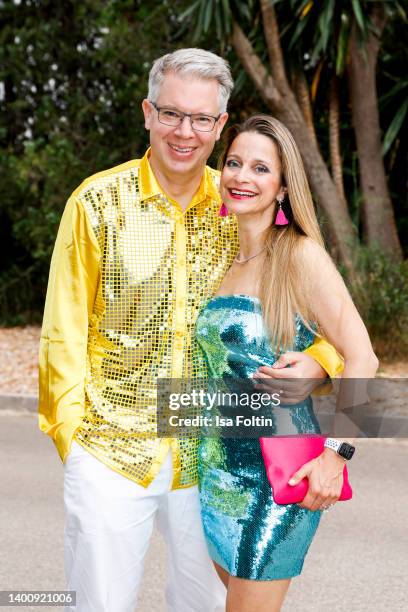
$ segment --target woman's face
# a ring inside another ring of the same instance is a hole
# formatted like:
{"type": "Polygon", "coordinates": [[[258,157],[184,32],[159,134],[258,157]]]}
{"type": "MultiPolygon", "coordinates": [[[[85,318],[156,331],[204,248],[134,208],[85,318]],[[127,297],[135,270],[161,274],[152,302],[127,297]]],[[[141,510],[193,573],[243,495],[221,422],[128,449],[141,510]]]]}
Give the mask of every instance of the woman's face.
{"type": "Polygon", "coordinates": [[[274,203],[276,199],[284,196],[286,189],[281,186],[281,164],[276,145],[269,137],[253,132],[244,132],[235,138],[228,152],[225,165],[222,171],[220,189],[223,200],[229,210],[238,216],[265,213],[273,215],[275,208],[274,203]]]}

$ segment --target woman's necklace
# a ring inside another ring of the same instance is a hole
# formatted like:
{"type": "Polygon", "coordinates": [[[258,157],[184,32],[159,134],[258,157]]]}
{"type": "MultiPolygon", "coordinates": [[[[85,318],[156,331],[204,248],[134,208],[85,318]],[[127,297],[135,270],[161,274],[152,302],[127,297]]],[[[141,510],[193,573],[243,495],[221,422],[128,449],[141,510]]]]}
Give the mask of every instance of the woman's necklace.
{"type": "Polygon", "coordinates": [[[266,248],[265,245],[260,251],[253,255],[249,257],[243,259],[239,259],[237,258],[239,254],[234,258],[234,262],[241,264],[245,263],[254,258],[260,255],[266,248]]]}

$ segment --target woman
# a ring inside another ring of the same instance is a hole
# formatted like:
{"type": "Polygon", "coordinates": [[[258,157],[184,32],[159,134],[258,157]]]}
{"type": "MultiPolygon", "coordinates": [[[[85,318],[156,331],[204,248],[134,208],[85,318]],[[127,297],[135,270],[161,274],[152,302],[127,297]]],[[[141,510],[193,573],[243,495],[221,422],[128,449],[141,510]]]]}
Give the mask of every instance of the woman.
{"type": "MultiPolygon", "coordinates": [[[[340,276],[324,248],[300,154],[290,132],[278,121],[266,115],[256,115],[227,132],[225,149],[222,155],[221,196],[230,214],[235,214],[239,225],[240,251],[224,278],[215,297],[210,300],[197,321],[196,335],[207,361],[210,376],[217,379],[251,378],[261,365],[272,365],[284,350],[302,351],[313,342],[315,332],[324,335],[345,358],[344,377],[374,377],[378,364],[366,330],[340,276]]],[[[275,504],[266,476],[258,439],[204,438],[200,446],[199,459],[200,493],[203,524],[210,553],[218,573],[227,588],[227,612],[279,612],[292,577],[301,572],[304,559],[319,522],[322,510],[334,504],[339,498],[343,482],[344,459],[329,448],[297,473],[297,481],[307,475],[310,489],[302,503],[283,505],[275,504]]],[[[298,433],[320,432],[312,413],[304,404],[303,418],[298,418],[297,407],[288,408],[292,424],[298,433]]]]}

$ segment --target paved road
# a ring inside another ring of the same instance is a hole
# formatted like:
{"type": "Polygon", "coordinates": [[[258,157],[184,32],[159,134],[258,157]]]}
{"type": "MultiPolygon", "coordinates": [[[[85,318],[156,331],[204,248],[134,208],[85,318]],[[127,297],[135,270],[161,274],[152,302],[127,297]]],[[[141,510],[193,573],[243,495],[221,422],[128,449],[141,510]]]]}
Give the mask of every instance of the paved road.
{"type": "MultiPolygon", "coordinates": [[[[355,491],[354,500],[339,504],[324,516],[306,562],[303,575],[293,581],[284,608],[284,612],[395,612],[407,610],[408,592],[408,441],[366,440],[360,442],[358,452],[352,462],[351,478],[355,491]]],[[[35,416],[27,414],[22,416],[0,410],[0,590],[57,589],[64,589],[62,551],[63,515],[62,494],[62,467],[50,440],[37,430],[35,416]]],[[[164,612],[165,549],[159,535],[155,533],[147,563],[138,612],[164,612]]],[[[26,611],[39,612],[40,608],[24,607],[26,611]]],[[[46,607],[44,611],[62,609],[46,607]]],[[[16,608],[1,608],[11,612],[16,608]]]]}

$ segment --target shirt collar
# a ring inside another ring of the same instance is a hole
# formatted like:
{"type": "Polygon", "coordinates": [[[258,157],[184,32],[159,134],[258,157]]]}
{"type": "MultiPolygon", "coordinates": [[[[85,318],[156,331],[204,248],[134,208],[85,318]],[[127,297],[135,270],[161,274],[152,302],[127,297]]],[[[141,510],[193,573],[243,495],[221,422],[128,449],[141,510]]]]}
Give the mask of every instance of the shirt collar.
{"type": "Polygon", "coordinates": [[[163,192],[159,185],[148,160],[148,158],[150,155],[150,146],[141,160],[140,165],[139,186],[141,199],[142,201],[150,198],[156,196],[163,194],[163,192]]]}
{"type": "MultiPolygon", "coordinates": [[[[139,185],[141,201],[164,194],[170,201],[174,201],[162,190],[149,163],[149,159],[151,149],[149,148],[146,152],[140,163],[139,185]]],[[[210,169],[207,165],[200,184],[200,185],[191,202],[188,208],[190,209],[197,204],[207,199],[211,199],[220,202],[221,198],[210,169]]]]}

